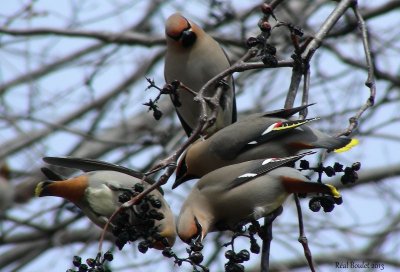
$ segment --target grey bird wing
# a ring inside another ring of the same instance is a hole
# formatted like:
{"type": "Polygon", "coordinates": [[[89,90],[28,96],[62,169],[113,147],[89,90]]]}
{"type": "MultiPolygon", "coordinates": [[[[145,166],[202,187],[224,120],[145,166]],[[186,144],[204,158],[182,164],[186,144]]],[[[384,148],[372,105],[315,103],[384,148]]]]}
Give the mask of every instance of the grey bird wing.
{"type": "Polygon", "coordinates": [[[278,136],[286,134],[293,130],[297,128],[313,121],[319,120],[319,118],[309,118],[311,119],[299,120],[293,120],[279,121],[275,123],[272,124],[268,127],[260,134],[259,134],[252,139],[252,141],[247,144],[244,149],[252,148],[254,146],[260,145],[270,141],[278,136]]]}
{"type": "Polygon", "coordinates": [[[43,167],[42,166],[41,171],[46,177],[48,179],[52,181],[56,181],[63,180],[66,179],[60,175],[59,174],[55,172],[51,169],[47,167],[43,167]]]}
{"type": "Polygon", "coordinates": [[[272,158],[264,160],[259,160],[255,161],[255,167],[249,171],[247,171],[241,175],[237,177],[226,187],[227,190],[231,190],[252,180],[282,166],[287,166],[292,163],[304,157],[304,156],[316,153],[317,152],[310,151],[297,155],[288,157],[280,158],[272,158]]]}
{"type": "Polygon", "coordinates": [[[175,110],[178,117],[185,132],[188,137],[190,137],[190,136],[195,128],[194,126],[194,128],[190,127],[190,125],[186,123],[184,119],[180,114],[176,107],[175,106],[175,110]]]}
{"type": "Polygon", "coordinates": [[[279,136],[284,135],[303,125],[318,119],[319,118],[314,118],[303,120],[297,120],[293,121],[280,118],[271,117],[267,114],[256,114],[250,116],[219,131],[213,135],[208,139],[210,148],[221,158],[227,160],[233,160],[239,155],[253,148],[255,148],[279,136]]]}
{"type": "MultiPolygon", "coordinates": [[[[236,98],[235,89],[235,85],[232,74],[228,79],[229,81],[228,85],[229,84],[231,89],[232,95],[232,123],[235,123],[237,120],[237,111],[236,98]]],[[[225,50],[221,47],[222,50],[228,62],[231,67],[232,65],[231,61],[225,50]]]]}
{"type": "Polygon", "coordinates": [[[287,119],[291,117],[295,114],[315,104],[315,103],[305,105],[296,107],[289,109],[281,109],[264,113],[265,118],[266,117],[270,117],[287,119]]]}
{"type": "Polygon", "coordinates": [[[49,164],[69,168],[78,169],[85,172],[100,171],[114,171],[126,174],[139,179],[143,179],[150,184],[154,184],[155,182],[152,178],[146,177],[141,173],[123,166],[102,161],[91,159],[82,158],[66,157],[44,157],[42,160],[49,164]]]}

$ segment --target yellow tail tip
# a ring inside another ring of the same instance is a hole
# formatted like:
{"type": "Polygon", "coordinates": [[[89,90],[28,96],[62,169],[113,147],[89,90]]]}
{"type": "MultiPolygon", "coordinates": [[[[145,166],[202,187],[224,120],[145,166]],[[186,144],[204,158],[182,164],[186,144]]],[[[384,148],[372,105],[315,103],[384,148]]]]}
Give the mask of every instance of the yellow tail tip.
{"type": "Polygon", "coordinates": [[[324,184],[330,188],[332,196],[335,198],[341,198],[341,195],[339,191],[334,186],[329,184],[324,184]]]}
{"type": "Polygon", "coordinates": [[[39,182],[35,188],[35,191],[34,192],[36,197],[40,197],[43,189],[43,182],[40,182],[40,184],[39,182]]]}
{"type": "Polygon", "coordinates": [[[348,151],[349,150],[353,147],[359,144],[359,140],[357,139],[351,139],[351,141],[345,146],[341,148],[337,149],[334,150],[335,153],[339,153],[348,151]]]}

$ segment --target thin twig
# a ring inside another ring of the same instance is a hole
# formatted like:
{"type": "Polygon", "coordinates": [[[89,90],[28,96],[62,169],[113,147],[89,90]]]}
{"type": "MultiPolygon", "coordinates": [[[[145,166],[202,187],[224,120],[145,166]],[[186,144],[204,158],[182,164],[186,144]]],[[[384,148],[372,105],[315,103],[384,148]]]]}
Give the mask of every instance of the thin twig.
{"type": "MultiPolygon", "coordinates": [[[[302,101],[302,105],[308,105],[309,103],[309,97],[310,79],[310,70],[308,66],[305,72],[304,71],[303,88],[302,101]]],[[[308,114],[308,108],[304,108],[300,113],[300,119],[306,119],[306,118],[308,114]]]]}
{"type": "Polygon", "coordinates": [[[343,16],[347,9],[351,7],[354,4],[355,0],[341,0],[338,4],[332,13],[328,17],[322,25],[318,32],[315,35],[302,54],[302,58],[307,62],[309,62],[315,52],[319,47],[329,32],[340,18],[343,16]]]}
{"type": "Polygon", "coordinates": [[[283,212],[283,209],[281,205],[280,207],[275,210],[271,213],[268,216],[264,217],[264,224],[262,228],[264,233],[264,237],[261,237],[263,241],[262,247],[261,264],[261,272],[268,272],[269,270],[270,245],[273,238],[272,233],[272,224],[275,219],[283,212]]]}
{"type": "Polygon", "coordinates": [[[363,113],[369,108],[373,106],[375,101],[376,91],[376,87],[374,75],[374,65],[372,60],[370,44],[369,45],[368,31],[364,20],[358,8],[357,3],[353,4],[352,9],[357,19],[358,25],[360,29],[361,33],[364,50],[367,66],[368,76],[365,84],[370,90],[370,95],[366,102],[361,107],[355,115],[349,119],[349,126],[342,132],[338,135],[349,135],[356,129],[358,125],[358,121],[363,113]]]}
{"type": "Polygon", "coordinates": [[[285,103],[284,108],[288,109],[293,108],[294,103],[300,83],[302,78],[303,72],[303,66],[300,59],[294,61],[293,70],[291,78],[291,80],[288,92],[285,103]]]}
{"type": "Polygon", "coordinates": [[[299,227],[299,236],[298,241],[302,244],[304,252],[306,258],[311,271],[315,272],[315,270],[312,259],[312,255],[309,247],[307,238],[305,235],[302,213],[300,202],[298,197],[297,194],[294,194],[294,198],[296,205],[298,215],[299,227]]]}

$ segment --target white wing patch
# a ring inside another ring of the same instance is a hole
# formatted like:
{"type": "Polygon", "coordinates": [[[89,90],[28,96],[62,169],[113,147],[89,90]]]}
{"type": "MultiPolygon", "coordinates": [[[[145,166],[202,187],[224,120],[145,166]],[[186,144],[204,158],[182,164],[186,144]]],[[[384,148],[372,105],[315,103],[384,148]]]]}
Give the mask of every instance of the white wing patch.
{"type": "Polygon", "coordinates": [[[273,130],[275,126],[277,123],[274,123],[268,127],[261,135],[264,135],[268,133],[273,130]]]}
{"type": "Polygon", "coordinates": [[[242,175],[237,178],[245,178],[254,177],[258,175],[254,173],[253,173],[246,173],[242,175]]]}
{"type": "Polygon", "coordinates": [[[262,162],[262,165],[265,165],[273,161],[275,161],[275,159],[274,158],[270,158],[265,160],[262,162]]]}

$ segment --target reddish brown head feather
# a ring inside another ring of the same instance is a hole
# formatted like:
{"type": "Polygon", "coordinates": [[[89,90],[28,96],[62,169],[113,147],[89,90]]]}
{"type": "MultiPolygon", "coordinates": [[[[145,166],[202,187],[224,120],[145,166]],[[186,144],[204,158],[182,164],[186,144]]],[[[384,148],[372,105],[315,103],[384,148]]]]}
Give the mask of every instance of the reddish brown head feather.
{"type": "Polygon", "coordinates": [[[181,15],[178,13],[174,13],[176,14],[171,15],[166,22],[165,31],[166,35],[173,39],[177,39],[181,36],[183,31],[191,27],[190,26],[190,25],[186,18],[185,18],[181,15]]]}

